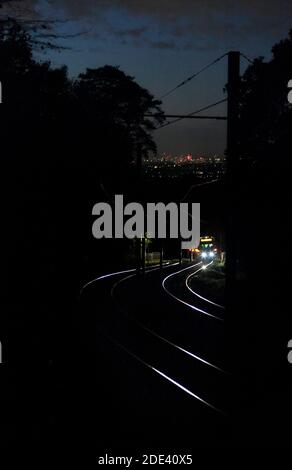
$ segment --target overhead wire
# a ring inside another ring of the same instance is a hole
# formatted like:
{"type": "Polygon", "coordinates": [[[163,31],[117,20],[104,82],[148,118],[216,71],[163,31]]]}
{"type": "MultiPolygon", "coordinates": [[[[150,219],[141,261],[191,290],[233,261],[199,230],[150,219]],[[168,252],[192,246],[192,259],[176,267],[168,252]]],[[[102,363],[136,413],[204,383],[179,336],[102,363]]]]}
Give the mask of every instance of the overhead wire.
{"type": "Polygon", "coordinates": [[[201,69],[184,80],[176,86],[165,93],[161,96],[160,95],[159,100],[161,100],[168,96],[179,88],[183,86],[205,71],[206,70],[218,62],[222,59],[228,54],[226,53],[214,60],[212,62],[205,66],[201,69]]]}

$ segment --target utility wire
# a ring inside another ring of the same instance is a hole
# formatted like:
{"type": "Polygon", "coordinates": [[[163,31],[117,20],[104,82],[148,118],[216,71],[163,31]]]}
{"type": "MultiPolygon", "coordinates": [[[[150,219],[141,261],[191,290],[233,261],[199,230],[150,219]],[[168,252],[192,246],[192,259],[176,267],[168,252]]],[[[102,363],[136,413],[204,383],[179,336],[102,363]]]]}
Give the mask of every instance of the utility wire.
{"type": "MultiPolygon", "coordinates": [[[[203,115],[198,116],[196,115],[192,115],[172,114],[162,114],[159,116],[166,118],[181,118],[196,119],[200,119],[219,120],[225,120],[228,118],[225,116],[207,115],[209,116],[203,115]]],[[[155,118],[158,116],[154,114],[144,114],[144,117],[155,118]]]]}
{"type": "Polygon", "coordinates": [[[214,103],[204,107],[191,113],[190,113],[183,117],[181,117],[172,121],[170,121],[156,128],[155,130],[157,130],[167,126],[175,123],[181,120],[192,116],[201,112],[209,109],[227,101],[227,98],[226,98],[224,99],[223,99],[214,103]]]}
{"type": "Polygon", "coordinates": [[[241,56],[245,59],[251,64],[253,64],[253,60],[252,60],[245,55],[246,54],[240,53],[241,56]]]}
{"type": "Polygon", "coordinates": [[[226,52],[225,54],[219,57],[204,67],[200,70],[189,77],[180,83],[175,87],[164,94],[158,99],[161,100],[169,95],[179,88],[183,86],[209,68],[213,65],[218,62],[228,54],[226,52]]]}

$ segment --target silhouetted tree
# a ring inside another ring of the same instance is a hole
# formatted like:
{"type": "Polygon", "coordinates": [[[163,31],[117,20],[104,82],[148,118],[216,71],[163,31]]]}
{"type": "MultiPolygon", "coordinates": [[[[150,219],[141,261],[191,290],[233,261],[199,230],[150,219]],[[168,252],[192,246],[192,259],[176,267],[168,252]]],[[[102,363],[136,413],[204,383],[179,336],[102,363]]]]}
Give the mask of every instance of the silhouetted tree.
{"type": "Polygon", "coordinates": [[[276,375],[282,366],[282,350],[287,341],[286,334],[291,328],[291,322],[284,303],[288,303],[289,282],[287,275],[289,253],[286,249],[289,239],[289,215],[291,211],[289,198],[291,174],[291,160],[292,142],[291,138],[292,118],[292,107],[288,102],[288,82],[292,77],[292,29],[287,37],[273,46],[271,59],[266,61],[260,56],[248,67],[241,80],[239,153],[241,157],[237,182],[237,202],[236,225],[234,222],[234,234],[237,244],[238,263],[241,277],[238,279],[236,297],[238,302],[234,314],[232,336],[235,350],[237,344],[244,343],[249,346],[234,356],[234,370],[242,368],[248,379],[247,383],[250,388],[250,396],[253,400],[255,376],[258,380],[257,391],[260,403],[264,394],[270,393],[266,381],[273,379],[281,391],[282,384],[277,383],[276,375]],[[263,360],[262,351],[266,352],[263,360]]]}
{"type": "Polygon", "coordinates": [[[35,48],[45,52],[49,49],[60,50],[69,48],[60,44],[57,40],[66,39],[83,35],[89,31],[78,31],[68,34],[59,32],[57,27],[67,23],[67,19],[45,18],[41,17],[35,9],[29,6],[25,0],[0,0],[0,28],[9,28],[14,25],[20,25],[22,30],[28,33],[27,41],[35,48]]]}
{"type": "Polygon", "coordinates": [[[272,49],[272,59],[264,62],[263,56],[255,59],[245,72],[241,81],[240,126],[241,133],[240,138],[240,152],[243,157],[247,157],[261,166],[266,164],[277,155],[277,166],[285,165],[282,150],[291,151],[292,106],[288,103],[287,96],[288,92],[287,85],[292,76],[292,29],[287,38],[274,45],[272,49]]]}
{"type": "Polygon", "coordinates": [[[46,62],[39,63],[33,57],[33,53],[32,46],[29,41],[29,34],[22,29],[16,22],[6,25],[0,24],[0,52],[1,56],[0,71],[0,76],[3,86],[3,101],[7,104],[5,112],[6,120],[12,119],[13,121],[17,121],[30,119],[37,120],[41,119],[46,120],[55,120],[63,118],[65,113],[69,115],[70,102],[74,101],[70,93],[71,83],[67,75],[67,71],[66,67],[55,69],[51,68],[50,63],[46,62]]]}
{"type": "MultiPolygon", "coordinates": [[[[143,155],[156,150],[151,134],[155,124],[163,121],[158,101],[154,99],[148,91],[141,87],[130,77],[117,68],[108,66],[81,74],[78,80],[74,82],[69,78],[66,67],[54,69],[49,62],[40,63],[35,59],[29,33],[15,22],[0,23],[0,78],[3,84],[2,129],[2,164],[8,176],[2,189],[10,191],[15,204],[20,193],[27,212],[20,210],[21,228],[24,232],[23,237],[32,249],[23,251],[15,241],[20,251],[14,257],[30,255],[38,247],[41,254],[55,260],[53,264],[56,268],[55,280],[60,278],[65,270],[69,269],[71,278],[75,276],[74,283],[67,275],[68,285],[73,286],[78,280],[78,263],[74,261],[81,256],[80,249],[84,254],[88,247],[84,238],[91,239],[91,213],[92,203],[106,196],[99,182],[105,181],[113,193],[118,188],[126,192],[131,176],[131,164],[135,158],[137,146],[141,144],[143,155]],[[67,232],[74,218],[76,222],[74,230],[69,237],[67,232]],[[58,243],[50,243],[52,233],[58,233],[58,243]],[[30,231],[37,226],[42,236],[38,237],[30,231]],[[156,115],[154,120],[146,119],[144,115],[150,112],[156,115]],[[39,247],[46,245],[45,251],[39,247]],[[75,266],[70,271],[70,263],[75,266]],[[57,268],[62,261],[62,268],[57,268]]],[[[49,283],[43,283],[43,289],[49,283]]]]}
{"type": "Polygon", "coordinates": [[[81,73],[78,80],[75,84],[75,92],[81,100],[95,122],[101,124],[102,122],[108,125],[112,125],[126,135],[133,146],[141,145],[143,154],[147,156],[148,152],[156,152],[156,146],[151,133],[155,128],[155,122],[159,123],[163,122],[162,112],[160,108],[161,102],[155,99],[150,93],[135,82],[133,77],[127,75],[117,67],[107,65],[97,69],[87,69],[86,73],[81,73]],[[155,116],[154,120],[145,118],[145,113],[151,113],[155,116]]]}

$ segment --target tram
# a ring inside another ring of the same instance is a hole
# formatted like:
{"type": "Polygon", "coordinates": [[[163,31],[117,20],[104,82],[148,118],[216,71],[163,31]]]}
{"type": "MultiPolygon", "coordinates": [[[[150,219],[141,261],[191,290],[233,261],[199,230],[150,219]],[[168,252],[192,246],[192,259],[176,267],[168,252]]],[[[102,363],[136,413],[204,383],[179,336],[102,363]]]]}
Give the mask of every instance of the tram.
{"type": "Polygon", "coordinates": [[[216,255],[218,250],[216,246],[215,245],[215,238],[212,236],[204,236],[200,237],[200,243],[198,251],[202,259],[214,259],[216,255]]]}

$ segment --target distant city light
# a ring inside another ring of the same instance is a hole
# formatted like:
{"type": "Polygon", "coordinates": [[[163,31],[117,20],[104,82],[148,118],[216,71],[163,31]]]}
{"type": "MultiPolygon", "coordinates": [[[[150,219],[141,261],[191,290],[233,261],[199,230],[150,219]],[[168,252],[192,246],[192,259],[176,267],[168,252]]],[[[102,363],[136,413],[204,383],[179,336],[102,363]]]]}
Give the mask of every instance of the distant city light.
{"type": "Polygon", "coordinates": [[[210,156],[196,155],[189,153],[178,155],[163,153],[162,155],[145,161],[143,165],[144,176],[147,178],[154,178],[175,179],[188,176],[192,176],[195,180],[205,182],[220,179],[224,177],[226,170],[226,157],[217,155],[210,156]]]}

